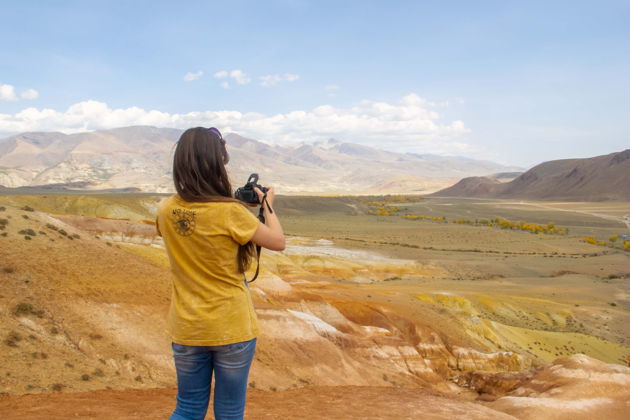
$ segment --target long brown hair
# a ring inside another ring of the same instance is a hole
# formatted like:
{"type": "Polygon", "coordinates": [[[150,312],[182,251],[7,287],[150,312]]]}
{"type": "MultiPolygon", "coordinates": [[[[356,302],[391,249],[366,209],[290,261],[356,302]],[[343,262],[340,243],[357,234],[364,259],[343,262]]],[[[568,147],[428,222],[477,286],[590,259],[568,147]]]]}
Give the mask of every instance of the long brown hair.
{"type": "MultiPolygon", "coordinates": [[[[187,129],[181,136],[176,145],[173,163],[173,178],[176,190],[180,197],[186,201],[193,202],[235,202],[244,204],[232,197],[232,188],[224,165],[230,160],[225,141],[217,130],[200,127],[187,129]]],[[[255,253],[255,246],[251,241],[244,245],[239,245],[237,256],[237,264],[239,272],[244,273],[250,265],[255,253]]]]}

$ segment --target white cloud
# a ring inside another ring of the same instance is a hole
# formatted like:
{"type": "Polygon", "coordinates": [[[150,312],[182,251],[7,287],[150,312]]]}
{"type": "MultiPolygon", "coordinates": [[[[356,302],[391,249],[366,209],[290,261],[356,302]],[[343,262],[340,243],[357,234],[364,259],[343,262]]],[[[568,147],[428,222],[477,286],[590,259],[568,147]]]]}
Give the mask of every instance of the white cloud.
{"type": "MultiPolygon", "coordinates": [[[[219,79],[231,78],[238,84],[243,85],[247,84],[251,82],[251,78],[242,71],[237,69],[229,71],[223,70],[214,73],[213,77],[219,79]]],[[[225,83],[222,83],[221,86],[226,88],[225,83]]]]}
{"type": "Polygon", "coordinates": [[[281,75],[279,74],[271,75],[267,75],[259,77],[261,86],[271,86],[283,81],[291,82],[295,81],[299,79],[299,75],[290,73],[286,73],[281,75]]]}
{"type": "Polygon", "coordinates": [[[0,84],[0,100],[10,101],[14,101],[18,99],[15,93],[15,89],[14,86],[6,84],[2,84],[1,86],[0,84]]]}
{"type": "Polygon", "coordinates": [[[27,89],[21,93],[21,98],[30,100],[37,99],[39,95],[39,93],[37,90],[33,89],[27,89]]]}
{"type": "Polygon", "coordinates": [[[342,108],[324,104],[309,110],[295,110],[284,113],[266,114],[252,112],[244,113],[234,110],[212,110],[175,114],[132,107],[124,109],[111,109],[106,103],[90,100],[78,103],[63,111],[48,109],[27,108],[15,114],[0,114],[0,132],[11,133],[30,131],[61,131],[67,133],[99,129],[105,129],[133,125],[149,125],[163,127],[186,128],[194,126],[217,126],[224,132],[234,132],[270,143],[296,144],[305,141],[327,140],[331,138],[398,151],[460,154],[473,150],[463,139],[469,130],[462,121],[443,122],[434,108],[438,105],[428,101],[412,93],[393,103],[364,100],[349,108],[342,108]]]}
{"type": "Polygon", "coordinates": [[[234,79],[237,83],[242,85],[250,83],[251,79],[243,72],[240,70],[234,70],[230,71],[230,77],[234,79]]]}
{"type": "Polygon", "coordinates": [[[188,72],[183,78],[184,80],[188,82],[196,80],[203,76],[204,72],[200,70],[194,73],[192,72],[188,72]]]}

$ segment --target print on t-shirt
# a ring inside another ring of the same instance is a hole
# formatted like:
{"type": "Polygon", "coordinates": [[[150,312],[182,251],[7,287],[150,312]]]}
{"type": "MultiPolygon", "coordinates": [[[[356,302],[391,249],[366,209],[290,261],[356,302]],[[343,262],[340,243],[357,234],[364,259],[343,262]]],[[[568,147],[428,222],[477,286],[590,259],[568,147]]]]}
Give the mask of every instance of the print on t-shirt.
{"type": "Polygon", "coordinates": [[[183,236],[187,236],[191,235],[194,231],[196,223],[195,218],[196,212],[191,210],[177,208],[172,210],[172,214],[171,216],[175,231],[179,234],[183,236]]]}

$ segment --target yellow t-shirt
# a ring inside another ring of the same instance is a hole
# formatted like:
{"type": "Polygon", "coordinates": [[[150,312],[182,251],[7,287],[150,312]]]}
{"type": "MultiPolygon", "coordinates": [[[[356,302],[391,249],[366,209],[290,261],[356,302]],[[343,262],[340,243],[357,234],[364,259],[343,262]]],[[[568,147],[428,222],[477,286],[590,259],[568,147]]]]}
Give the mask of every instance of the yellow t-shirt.
{"type": "Polygon", "coordinates": [[[187,202],[176,194],[162,201],[158,211],[157,224],[158,232],[163,236],[173,273],[173,283],[171,303],[168,315],[167,328],[173,342],[186,345],[210,346],[221,345],[250,340],[258,335],[259,331],[251,296],[243,275],[237,268],[237,247],[250,241],[261,222],[239,202],[187,202]]]}

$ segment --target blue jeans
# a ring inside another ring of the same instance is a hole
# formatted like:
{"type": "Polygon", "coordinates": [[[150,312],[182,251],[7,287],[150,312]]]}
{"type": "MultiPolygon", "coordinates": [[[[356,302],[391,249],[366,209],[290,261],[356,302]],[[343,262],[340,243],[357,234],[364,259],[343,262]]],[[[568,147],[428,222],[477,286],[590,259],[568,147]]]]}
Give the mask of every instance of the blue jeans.
{"type": "Polygon", "coordinates": [[[208,408],[213,371],[215,375],[214,406],[215,420],[243,420],[249,371],[255,350],[256,338],[248,341],[218,346],[190,346],[172,343],[178,382],[177,406],[169,420],[204,420],[208,408]]]}

